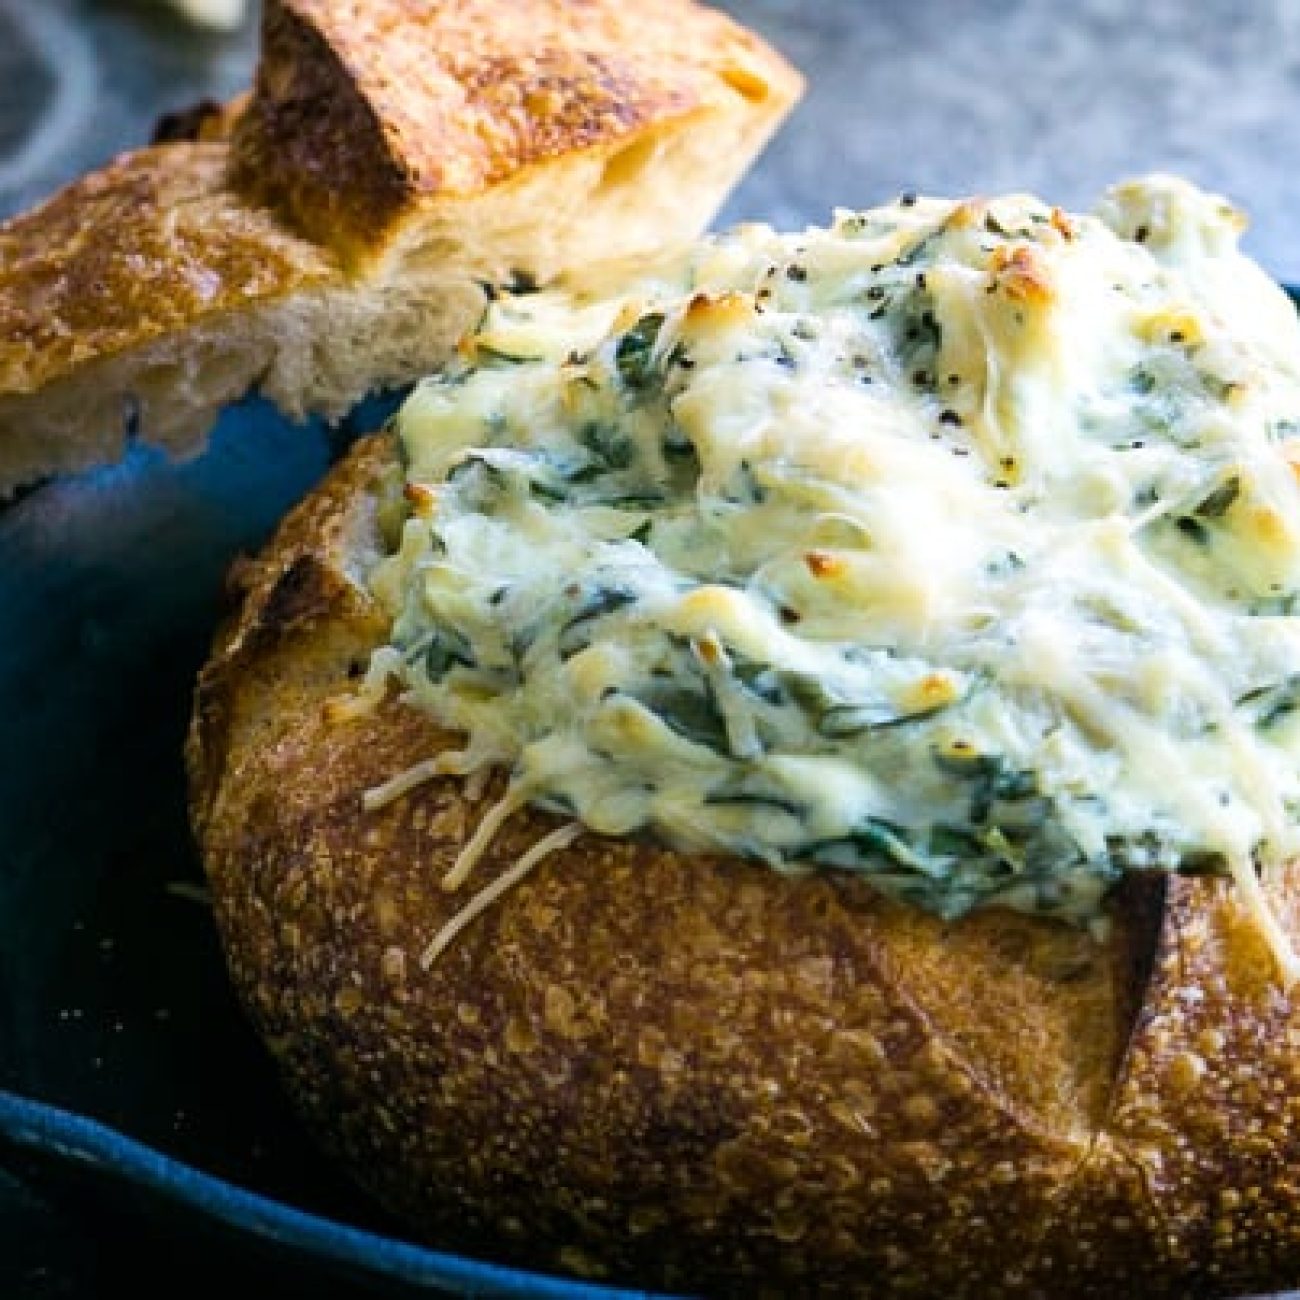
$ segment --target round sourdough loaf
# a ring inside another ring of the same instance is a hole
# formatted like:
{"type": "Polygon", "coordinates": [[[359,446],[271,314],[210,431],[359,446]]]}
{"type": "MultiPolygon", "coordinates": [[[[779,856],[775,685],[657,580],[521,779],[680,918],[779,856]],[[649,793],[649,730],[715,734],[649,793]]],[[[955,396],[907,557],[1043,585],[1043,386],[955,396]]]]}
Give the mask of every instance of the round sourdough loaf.
{"type": "MultiPolygon", "coordinates": [[[[1300,1271],[1300,1026],[1270,953],[1225,881],[1153,876],[1115,891],[1106,940],[1050,920],[991,910],[951,924],[883,900],[863,881],[825,870],[795,879],[745,862],[684,856],[649,843],[581,838],[506,892],[433,961],[422,960],[433,937],[466,900],[438,883],[484,812],[460,779],[438,779],[373,813],[362,810],[361,792],[456,740],[392,697],[367,714],[339,708],[389,627],[365,586],[401,488],[395,445],[385,436],[363,442],[286,521],[264,554],[232,575],[236,606],[200,682],[189,746],[193,817],[234,982],[311,1128],[369,1190],[425,1240],[502,1260],[617,1282],[713,1294],[1010,1295],[1226,1295],[1297,1283],[1300,1271]]],[[[506,872],[557,822],[529,809],[513,815],[476,871],[476,886],[506,872]]],[[[1296,935],[1300,896],[1295,872],[1277,872],[1267,884],[1285,929],[1296,935]]]]}

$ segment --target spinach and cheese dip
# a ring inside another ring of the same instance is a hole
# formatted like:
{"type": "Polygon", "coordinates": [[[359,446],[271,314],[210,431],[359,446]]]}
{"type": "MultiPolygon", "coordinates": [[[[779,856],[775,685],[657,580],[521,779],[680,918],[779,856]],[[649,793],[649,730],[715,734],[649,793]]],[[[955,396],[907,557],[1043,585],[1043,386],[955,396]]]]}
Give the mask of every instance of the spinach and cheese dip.
{"type": "Polygon", "coordinates": [[[399,549],[373,578],[395,621],[383,664],[413,700],[464,736],[471,764],[505,766],[514,798],[559,811],[604,836],[651,834],[685,850],[734,854],[780,870],[841,869],[947,918],[989,903],[1088,922],[1119,872],[1144,868],[1232,874],[1267,925],[1258,874],[1300,850],[1300,328],[1288,299],[1235,247],[1244,220],[1227,202],[1169,177],[1117,186],[1090,216],[1069,216],[1028,196],[955,202],[911,197],[795,235],[747,225],[641,268],[551,292],[500,294],[450,372],[421,384],[397,417],[411,506],[399,549]]]}

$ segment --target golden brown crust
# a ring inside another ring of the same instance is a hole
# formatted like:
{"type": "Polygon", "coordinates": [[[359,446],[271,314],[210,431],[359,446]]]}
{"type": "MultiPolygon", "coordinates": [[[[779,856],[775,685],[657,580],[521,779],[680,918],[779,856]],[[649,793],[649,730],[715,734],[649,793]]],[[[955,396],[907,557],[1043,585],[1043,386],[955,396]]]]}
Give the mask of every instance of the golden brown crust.
{"type": "Polygon", "coordinates": [[[466,890],[449,896],[437,882],[483,812],[454,780],[431,783],[375,814],[361,811],[360,792],[452,742],[427,717],[391,699],[371,716],[339,722],[322,706],[343,694],[387,627],[357,578],[376,546],[377,501],[392,478],[390,445],[368,442],[289,518],[268,553],[241,573],[242,603],[201,679],[190,745],[195,817],[234,980],[314,1128],[378,1195],[430,1239],[548,1268],[713,1293],[920,1295],[1208,1295],[1292,1283],[1300,1269],[1300,1030],[1263,947],[1222,883],[1136,881],[1117,905],[1112,936],[1102,944],[1058,924],[995,912],[950,925],[882,901],[862,882],[824,872],[793,879],[745,863],[680,856],[645,843],[584,840],[544,864],[465,931],[428,970],[419,955],[469,892],[509,866],[555,822],[534,811],[515,815],[466,890]]]}
{"type": "Polygon", "coordinates": [[[36,209],[0,225],[0,394],[30,393],[94,360],[103,360],[158,339],[340,277],[332,256],[290,232],[273,214],[237,195],[227,182],[227,149],[220,142],[176,142],[125,154],[107,167],[74,183],[36,209]]]}
{"type": "Polygon", "coordinates": [[[252,105],[237,129],[238,175],[252,191],[274,198],[313,237],[360,257],[374,257],[395,221],[425,199],[476,195],[537,163],[577,152],[628,147],[693,114],[716,110],[777,120],[799,95],[802,80],[776,53],[725,16],[686,0],[632,6],[621,0],[450,0],[432,6],[420,0],[269,0],[263,15],[263,51],[252,105]]]}

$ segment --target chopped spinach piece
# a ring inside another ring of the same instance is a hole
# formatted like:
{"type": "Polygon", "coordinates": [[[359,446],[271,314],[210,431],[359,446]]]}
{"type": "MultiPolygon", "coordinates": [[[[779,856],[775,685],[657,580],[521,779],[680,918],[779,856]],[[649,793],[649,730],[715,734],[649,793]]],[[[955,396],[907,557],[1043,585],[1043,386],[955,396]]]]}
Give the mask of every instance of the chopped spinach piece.
{"type": "Polygon", "coordinates": [[[466,637],[456,628],[446,625],[440,625],[435,629],[422,649],[421,657],[425,672],[430,681],[437,682],[456,666],[475,667],[475,661],[472,649],[466,637]]]}
{"type": "Polygon", "coordinates": [[[736,805],[740,806],[767,807],[800,820],[808,814],[804,805],[788,796],[768,792],[740,789],[729,790],[725,789],[709,793],[704,800],[705,806],[719,806],[736,805]]]}
{"type": "Polygon", "coordinates": [[[1237,706],[1246,706],[1256,728],[1265,732],[1293,714],[1300,706],[1300,674],[1292,674],[1281,682],[1249,691],[1238,699],[1237,706]]]}
{"type": "Polygon", "coordinates": [[[667,683],[640,694],[639,702],[658,717],[668,728],[689,741],[723,755],[729,754],[729,739],[725,722],[705,682],[703,689],[673,684],[670,679],[667,683]]]}
{"type": "Polygon", "coordinates": [[[638,598],[636,591],[624,586],[608,586],[596,588],[585,595],[572,615],[560,630],[558,641],[558,651],[562,659],[568,658],[590,643],[592,625],[596,620],[634,603],[638,598]]]}
{"type": "Polygon", "coordinates": [[[1240,478],[1233,474],[1205,497],[1194,509],[1192,513],[1203,519],[1219,518],[1225,514],[1239,497],[1241,490],[1240,478]]]}
{"type": "Polygon", "coordinates": [[[656,378],[652,367],[653,351],[665,319],[664,313],[652,312],[643,316],[620,339],[615,350],[615,365],[624,386],[635,392],[648,388],[656,378]]]}
{"type": "Polygon", "coordinates": [[[626,432],[615,423],[603,421],[589,421],[581,427],[578,433],[579,440],[592,456],[592,464],[602,472],[626,469],[633,465],[636,457],[635,445],[626,432]]]}

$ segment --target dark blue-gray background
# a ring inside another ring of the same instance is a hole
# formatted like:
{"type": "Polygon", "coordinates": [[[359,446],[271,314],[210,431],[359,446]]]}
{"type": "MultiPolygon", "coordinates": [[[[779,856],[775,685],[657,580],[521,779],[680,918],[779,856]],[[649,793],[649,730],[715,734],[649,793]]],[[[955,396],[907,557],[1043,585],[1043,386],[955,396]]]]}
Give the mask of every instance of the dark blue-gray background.
{"type": "MultiPolygon", "coordinates": [[[[1030,189],[1066,207],[1086,207],[1113,178],[1152,169],[1176,170],[1228,194],[1253,217],[1246,247],[1279,279],[1300,283],[1300,246],[1292,213],[1300,203],[1293,137],[1300,114],[1300,0],[1071,0],[729,0],[724,6],[771,37],[810,77],[806,101],[723,213],[722,221],[757,217],[788,225],[824,220],[833,205],[866,206],[909,188],[938,194],[1030,189]]],[[[156,116],[204,97],[227,97],[245,85],[256,49],[253,23],[234,35],[200,34],[148,0],[0,0],[0,218],[21,210],[90,167],[146,139],[156,116]]],[[[0,1296],[36,1297],[96,1295],[105,1284],[101,1245],[89,1248],[83,1230],[24,1193],[0,1170],[0,1296]]]]}

